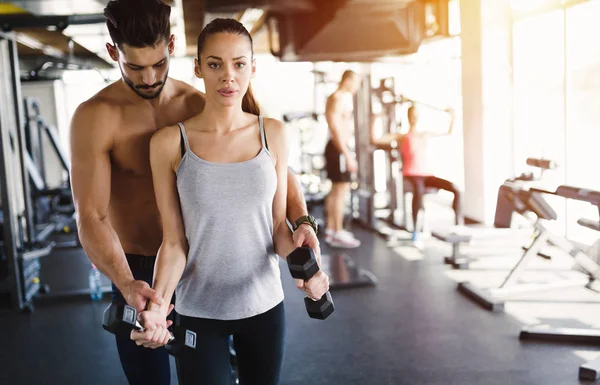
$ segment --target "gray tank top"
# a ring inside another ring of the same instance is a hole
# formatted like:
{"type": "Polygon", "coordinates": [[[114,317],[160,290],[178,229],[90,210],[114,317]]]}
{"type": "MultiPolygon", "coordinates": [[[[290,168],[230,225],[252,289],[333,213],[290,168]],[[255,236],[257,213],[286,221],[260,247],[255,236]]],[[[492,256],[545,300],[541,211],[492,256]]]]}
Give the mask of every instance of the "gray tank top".
{"type": "Polygon", "coordinates": [[[277,184],[277,176],[271,156],[267,148],[262,117],[258,117],[262,147],[260,152],[251,160],[235,163],[217,163],[203,160],[191,151],[184,125],[178,123],[185,146],[185,151],[177,171],[177,184],[185,231],[189,246],[186,266],[176,290],[176,311],[184,316],[225,320],[243,319],[264,313],[279,304],[284,298],[277,256],[274,251],[273,236],[272,206],[277,184]]]}

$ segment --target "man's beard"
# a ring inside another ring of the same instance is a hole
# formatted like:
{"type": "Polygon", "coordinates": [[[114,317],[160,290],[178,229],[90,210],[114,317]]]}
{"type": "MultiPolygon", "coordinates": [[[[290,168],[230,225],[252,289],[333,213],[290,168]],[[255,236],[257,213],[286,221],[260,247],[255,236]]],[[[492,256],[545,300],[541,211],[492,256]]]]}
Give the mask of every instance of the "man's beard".
{"type": "Polygon", "coordinates": [[[144,85],[140,85],[136,86],[121,70],[123,79],[125,82],[136,94],[144,99],[153,99],[159,96],[163,89],[168,77],[168,71],[163,80],[156,83],[150,86],[144,85]],[[143,93],[143,90],[152,88],[155,87],[159,87],[155,92],[151,94],[143,93]]]}

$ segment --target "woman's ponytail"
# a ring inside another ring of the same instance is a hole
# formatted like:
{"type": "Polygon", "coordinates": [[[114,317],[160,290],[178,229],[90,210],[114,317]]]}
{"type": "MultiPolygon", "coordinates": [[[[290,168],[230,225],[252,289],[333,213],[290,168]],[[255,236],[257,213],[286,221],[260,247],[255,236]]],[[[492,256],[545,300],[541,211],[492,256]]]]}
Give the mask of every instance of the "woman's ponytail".
{"type": "Polygon", "coordinates": [[[252,92],[251,85],[249,85],[246,93],[243,98],[242,103],[242,110],[245,112],[253,114],[259,116],[261,111],[260,112],[260,107],[256,100],[255,99],[252,92]]]}

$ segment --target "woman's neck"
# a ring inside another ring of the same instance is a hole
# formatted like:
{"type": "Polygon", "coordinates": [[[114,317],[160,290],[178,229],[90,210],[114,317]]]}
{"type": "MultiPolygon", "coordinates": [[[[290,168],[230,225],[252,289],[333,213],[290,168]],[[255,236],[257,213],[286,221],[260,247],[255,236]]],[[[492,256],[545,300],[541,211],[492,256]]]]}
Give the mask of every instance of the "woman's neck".
{"type": "Polygon", "coordinates": [[[203,112],[202,113],[203,119],[208,126],[212,128],[219,134],[225,134],[236,128],[244,125],[245,112],[241,108],[241,106],[237,106],[225,107],[216,105],[207,101],[203,112]]]}

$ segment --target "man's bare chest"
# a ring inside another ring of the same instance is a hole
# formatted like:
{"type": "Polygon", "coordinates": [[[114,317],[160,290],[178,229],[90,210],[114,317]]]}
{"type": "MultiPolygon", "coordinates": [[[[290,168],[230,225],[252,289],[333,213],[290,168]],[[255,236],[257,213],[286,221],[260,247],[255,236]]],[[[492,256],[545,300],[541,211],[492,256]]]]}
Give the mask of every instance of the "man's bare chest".
{"type": "Polygon", "coordinates": [[[150,110],[128,111],[119,128],[115,136],[113,148],[111,152],[111,159],[112,167],[114,171],[137,176],[151,176],[150,161],[150,141],[155,132],[166,126],[173,125],[188,118],[185,111],[181,108],[171,107],[171,110],[160,113],[150,110]]]}

